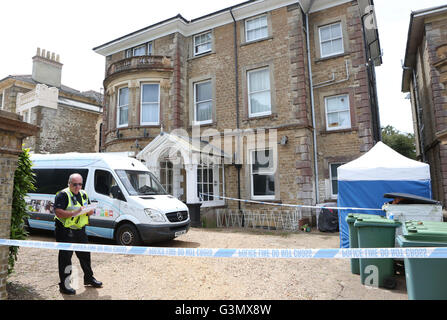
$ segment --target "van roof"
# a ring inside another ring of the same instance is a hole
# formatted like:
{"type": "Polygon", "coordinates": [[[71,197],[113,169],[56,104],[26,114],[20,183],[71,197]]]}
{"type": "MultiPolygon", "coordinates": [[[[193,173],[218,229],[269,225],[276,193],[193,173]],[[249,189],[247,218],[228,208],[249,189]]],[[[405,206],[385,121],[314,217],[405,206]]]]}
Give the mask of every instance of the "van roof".
{"type": "Polygon", "coordinates": [[[42,168],[77,168],[86,167],[94,165],[98,167],[107,167],[115,169],[135,170],[142,171],[148,171],[147,167],[139,161],[133,158],[129,157],[124,153],[83,153],[71,152],[73,153],[53,154],[31,154],[31,159],[35,167],[42,168]]]}

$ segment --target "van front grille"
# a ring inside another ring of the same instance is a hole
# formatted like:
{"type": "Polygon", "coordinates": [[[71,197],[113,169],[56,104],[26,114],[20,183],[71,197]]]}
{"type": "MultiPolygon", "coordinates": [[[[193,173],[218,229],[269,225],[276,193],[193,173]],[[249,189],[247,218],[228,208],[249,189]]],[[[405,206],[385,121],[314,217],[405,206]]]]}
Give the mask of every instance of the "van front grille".
{"type": "Polygon", "coordinates": [[[166,216],[170,222],[179,222],[186,221],[188,218],[188,212],[186,211],[178,211],[174,212],[171,212],[166,214],[166,216]]]}

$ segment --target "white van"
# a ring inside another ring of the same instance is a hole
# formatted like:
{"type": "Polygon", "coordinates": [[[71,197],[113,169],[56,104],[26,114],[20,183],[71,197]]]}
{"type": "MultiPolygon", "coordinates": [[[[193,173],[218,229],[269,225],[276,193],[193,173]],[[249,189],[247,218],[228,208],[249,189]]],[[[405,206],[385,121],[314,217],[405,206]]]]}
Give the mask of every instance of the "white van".
{"type": "Polygon", "coordinates": [[[120,154],[96,153],[68,153],[46,155],[36,154],[30,155],[33,163],[33,171],[36,175],[36,189],[33,193],[29,193],[26,198],[30,216],[27,223],[30,228],[54,230],[54,207],[55,193],[67,187],[68,179],[72,173],[78,173],[82,175],[84,183],[83,187],[92,203],[97,203],[95,213],[90,216],[89,224],[86,228],[87,235],[111,239],[115,239],[116,243],[128,246],[170,240],[187,232],[190,226],[190,220],[187,206],[176,198],[168,194],[155,177],[140,161],[120,154]]]}

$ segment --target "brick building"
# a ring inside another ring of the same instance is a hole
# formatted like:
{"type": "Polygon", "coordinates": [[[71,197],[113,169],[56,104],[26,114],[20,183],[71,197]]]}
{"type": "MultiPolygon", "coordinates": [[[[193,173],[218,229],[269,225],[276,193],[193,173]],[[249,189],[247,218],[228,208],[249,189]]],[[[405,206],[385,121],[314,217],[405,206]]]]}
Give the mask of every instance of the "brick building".
{"type": "Polygon", "coordinates": [[[259,210],[280,212],[279,207],[237,202],[220,198],[227,197],[266,201],[276,204],[287,203],[312,205],[335,200],[337,195],[337,167],[358,157],[381,139],[376,93],[374,67],[381,64],[380,47],[377,30],[374,26],[373,1],[318,0],[314,1],[256,0],[245,2],[189,21],[179,15],[98,46],[92,50],[105,57],[103,151],[133,151],[158,176],[169,192],[189,203],[202,203],[202,213],[214,214],[217,210],[234,210],[240,213],[259,210]]]}
{"type": "Polygon", "coordinates": [[[33,67],[31,75],[10,75],[0,81],[0,110],[17,113],[23,116],[24,121],[42,128],[38,134],[25,140],[25,146],[30,148],[32,152],[39,153],[92,152],[99,152],[100,128],[102,120],[102,94],[94,91],[81,92],[61,84],[62,68],[59,57],[49,51],[37,49],[37,54],[33,58],[33,67]]]}
{"type": "Polygon", "coordinates": [[[402,88],[402,92],[410,92],[417,154],[419,160],[430,164],[432,183],[433,197],[445,205],[447,201],[447,88],[447,6],[442,6],[416,11],[411,13],[404,65],[402,88]]]}

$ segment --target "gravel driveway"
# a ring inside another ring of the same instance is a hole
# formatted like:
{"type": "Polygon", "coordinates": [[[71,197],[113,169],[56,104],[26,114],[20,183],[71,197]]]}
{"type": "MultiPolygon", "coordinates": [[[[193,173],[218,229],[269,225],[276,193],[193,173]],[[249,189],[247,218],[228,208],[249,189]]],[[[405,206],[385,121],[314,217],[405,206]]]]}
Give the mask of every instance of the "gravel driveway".
{"type": "MultiPolygon", "coordinates": [[[[80,280],[76,296],[67,296],[60,294],[58,289],[57,250],[20,248],[19,255],[14,274],[9,277],[7,286],[10,300],[44,300],[77,299],[100,300],[155,299],[172,300],[207,299],[218,300],[227,299],[244,300],[248,299],[279,300],[326,299],[336,300],[351,299],[360,300],[381,299],[386,300],[407,299],[404,274],[397,276],[398,286],[393,290],[370,288],[361,285],[359,276],[351,274],[349,259],[267,259],[168,257],[104,254],[92,253],[92,265],[96,278],[104,283],[103,289],[85,288],[80,280]]],[[[310,233],[290,233],[266,231],[252,231],[232,229],[205,229],[191,228],[187,234],[168,242],[156,244],[163,247],[208,248],[339,248],[339,235],[318,232],[314,230],[310,233]]],[[[55,241],[52,233],[40,232],[30,236],[30,240],[45,241],[55,241]]],[[[90,243],[113,244],[109,241],[91,237],[90,243]]],[[[72,262],[79,268],[81,281],[82,273],[78,260],[74,254],[72,262]]]]}

